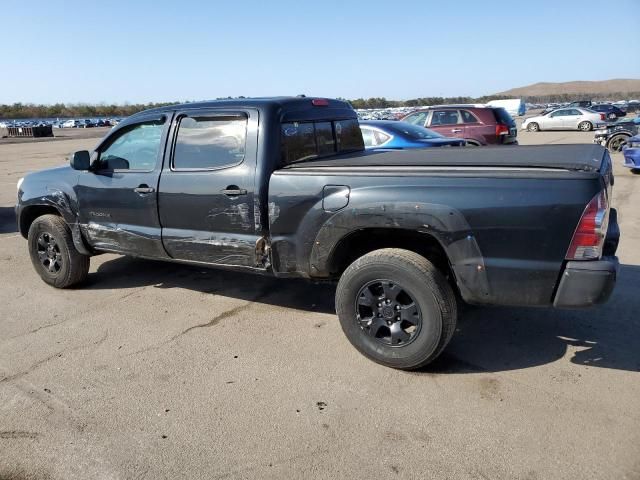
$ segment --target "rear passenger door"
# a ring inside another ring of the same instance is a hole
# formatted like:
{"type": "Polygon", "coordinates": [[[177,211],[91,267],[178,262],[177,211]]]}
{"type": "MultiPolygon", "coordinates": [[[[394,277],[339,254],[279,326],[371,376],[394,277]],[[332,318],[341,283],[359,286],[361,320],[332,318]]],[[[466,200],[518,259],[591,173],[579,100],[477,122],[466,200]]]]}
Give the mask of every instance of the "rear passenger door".
{"type": "Polygon", "coordinates": [[[255,174],[257,151],[258,110],[225,110],[207,109],[180,111],[176,116],[171,129],[171,147],[165,160],[160,180],[158,201],[163,243],[171,258],[212,264],[251,267],[256,267],[255,247],[260,234],[260,223],[254,212],[255,196],[255,174]]]}
{"type": "Polygon", "coordinates": [[[460,114],[458,110],[450,110],[433,110],[432,113],[429,124],[427,127],[447,137],[464,138],[464,126],[462,122],[460,114]]]}
{"type": "Polygon", "coordinates": [[[464,138],[476,140],[483,144],[487,143],[486,137],[492,134],[495,136],[495,128],[492,126],[488,126],[480,122],[474,114],[467,110],[460,110],[460,114],[464,127],[464,138]]]}
{"type": "Polygon", "coordinates": [[[563,127],[569,129],[577,129],[577,127],[580,122],[581,116],[583,115],[582,112],[576,109],[567,109],[567,115],[563,117],[563,127]]]}

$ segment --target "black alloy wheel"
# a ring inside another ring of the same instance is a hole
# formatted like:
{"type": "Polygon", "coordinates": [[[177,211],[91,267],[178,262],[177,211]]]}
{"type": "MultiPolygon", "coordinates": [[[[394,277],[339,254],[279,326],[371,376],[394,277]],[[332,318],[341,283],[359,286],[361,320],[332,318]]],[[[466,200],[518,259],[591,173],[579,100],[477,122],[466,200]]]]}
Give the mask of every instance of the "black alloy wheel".
{"type": "Polygon", "coordinates": [[[422,325],[422,315],[420,309],[413,296],[406,288],[389,280],[382,279],[369,282],[359,290],[356,302],[357,319],[364,332],[382,344],[393,347],[404,346],[412,342],[419,333],[422,325]]]}
{"type": "Polygon", "coordinates": [[[63,265],[63,256],[60,250],[60,248],[54,236],[48,232],[41,232],[37,239],[37,254],[43,268],[48,272],[52,274],[57,274],[61,269],[63,265]]]}

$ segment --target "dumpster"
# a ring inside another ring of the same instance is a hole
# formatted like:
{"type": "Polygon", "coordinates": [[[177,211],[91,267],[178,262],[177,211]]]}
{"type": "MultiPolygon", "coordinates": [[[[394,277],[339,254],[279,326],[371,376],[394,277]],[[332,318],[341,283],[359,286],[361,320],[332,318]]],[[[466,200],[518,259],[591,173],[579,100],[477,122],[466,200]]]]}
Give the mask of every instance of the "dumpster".
{"type": "Polygon", "coordinates": [[[34,127],[8,127],[8,137],[54,137],[52,126],[36,126],[34,127]]]}

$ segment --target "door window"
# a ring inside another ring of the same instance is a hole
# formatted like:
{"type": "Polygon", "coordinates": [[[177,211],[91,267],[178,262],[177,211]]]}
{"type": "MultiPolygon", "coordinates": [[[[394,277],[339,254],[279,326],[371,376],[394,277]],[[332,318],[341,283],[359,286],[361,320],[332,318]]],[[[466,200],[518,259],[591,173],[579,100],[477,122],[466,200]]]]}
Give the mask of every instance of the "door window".
{"type": "Polygon", "coordinates": [[[558,110],[550,115],[550,117],[554,117],[567,116],[569,111],[567,110],[558,110]]]}
{"type": "Polygon", "coordinates": [[[209,116],[195,117],[185,116],[180,119],[173,155],[173,169],[178,170],[206,170],[222,168],[236,165],[244,161],[246,138],[247,118],[242,116],[209,116]]]}
{"type": "Polygon", "coordinates": [[[361,129],[365,147],[371,147],[377,145],[375,136],[374,135],[374,131],[361,125],[361,129]]]}
{"type": "Polygon", "coordinates": [[[460,111],[464,124],[470,123],[478,123],[477,119],[473,114],[468,111],[464,110],[460,111]]]}
{"type": "Polygon", "coordinates": [[[433,126],[451,125],[459,123],[460,119],[459,111],[455,110],[444,110],[442,111],[434,110],[430,125],[433,126]]]}
{"type": "Polygon", "coordinates": [[[381,145],[387,142],[391,137],[385,133],[369,128],[365,126],[361,126],[362,134],[365,146],[368,147],[373,147],[381,145]]]}
{"type": "Polygon", "coordinates": [[[164,119],[136,124],[126,128],[109,142],[106,147],[101,148],[98,163],[99,170],[119,170],[152,171],[155,167],[158,157],[164,125],[164,119]]]}

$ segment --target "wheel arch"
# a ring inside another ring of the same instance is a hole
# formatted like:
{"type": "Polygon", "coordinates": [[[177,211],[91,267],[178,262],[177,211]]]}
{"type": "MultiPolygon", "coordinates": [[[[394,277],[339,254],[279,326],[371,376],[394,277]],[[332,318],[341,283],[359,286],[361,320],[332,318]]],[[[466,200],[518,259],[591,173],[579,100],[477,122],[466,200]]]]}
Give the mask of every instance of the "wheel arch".
{"type": "Polygon", "coordinates": [[[489,294],[489,285],[483,258],[474,234],[462,213],[453,208],[437,204],[395,202],[395,205],[368,205],[362,208],[344,211],[335,215],[320,228],[312,247],[310,258],[310,277],[337,278],[352,261],[367,253],[382,248],[401,248],[415,252],[427,258],[446,275],[465,301],[479,302],[489,294]]]}
{"type": "Polygon", "coordinates": [[[62,209],[59,205],[50,202],[48,203],[31,203],[20,206],[18,218],[18,225],[20,233],[27,240],[29,230],[33,222],[38,218],[44,215],[51,214],[61,217],[69,227],[71,231],[74,245],[79,253],[86,255],[92,254],[83,237],[75,216],[71,210],[62,209]]]}

